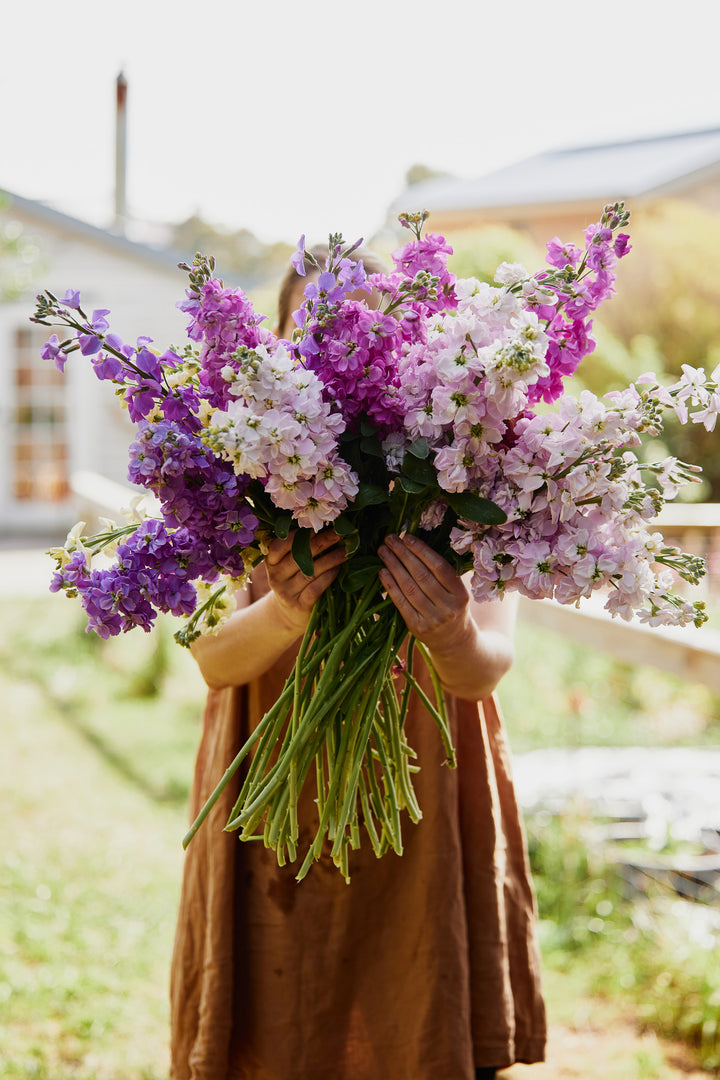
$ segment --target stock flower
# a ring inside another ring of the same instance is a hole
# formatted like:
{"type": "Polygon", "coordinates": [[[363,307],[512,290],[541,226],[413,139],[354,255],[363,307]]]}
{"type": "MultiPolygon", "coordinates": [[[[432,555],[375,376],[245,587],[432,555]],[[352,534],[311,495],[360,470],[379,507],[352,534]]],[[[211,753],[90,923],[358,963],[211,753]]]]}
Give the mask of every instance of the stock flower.
{"type": "Polygon", "coordinates": [[[52,334],[48,341],[41,347],[40,354],[43,359],[48,360],[52,360],[57,370],[63,373],[67,359],[67,353],[61,348],[61,344],[56,334],[52,334]]]}
{"type": "Polygon", "coordinates": [[[306,276],[305,261],[305,234],[303,234],[298,242],[296,251],[291,258],[291,264],[299,276],[306,276]]]}
{"type": "Polygon", "coordinates": [[[630,251],[632,246],[629,242],[630,238],[628,234],[621,233],[615,238],[614,245],[614,252],[618,258],[622,258],[630,251]]]}
{"type": "Polygon", "coordinates": [[[72,289],[68,289],[65,295],[60,302],[63,306],[77,310],[80,308],[80,292],[72,289]]]}
{"type": "Polygon", "coordinates": [[[564,243],[556,236],[546,244],[547,262],[551,265],[561,269],[567,266],[577,267],[581,261],[583,253],[581,249],[572,243],[564,243]]]}
{"type": "Polygon", "coordinates": [[[117,381],[123,373],[123,363],[115,356],[102,352],[91,360],[96,376],[101,380],[117,381]]]}

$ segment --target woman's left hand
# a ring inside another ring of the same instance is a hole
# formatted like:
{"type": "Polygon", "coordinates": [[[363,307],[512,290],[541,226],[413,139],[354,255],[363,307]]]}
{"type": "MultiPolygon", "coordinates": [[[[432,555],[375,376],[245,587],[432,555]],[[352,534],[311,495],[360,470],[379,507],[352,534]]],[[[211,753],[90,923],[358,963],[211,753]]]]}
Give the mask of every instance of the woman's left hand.
{"type": "Polygon", "coordinates": [[[410,632],[430,649],[445,651],[459,643],[459,638],[467,632],[469,613],[469,597],[465,586],[453,567],[440,555],[414,535],[408,534],[401,538],[390,534],[377,552],[385,566],[378,574],[383,586],[404,620],[410,632]]]}

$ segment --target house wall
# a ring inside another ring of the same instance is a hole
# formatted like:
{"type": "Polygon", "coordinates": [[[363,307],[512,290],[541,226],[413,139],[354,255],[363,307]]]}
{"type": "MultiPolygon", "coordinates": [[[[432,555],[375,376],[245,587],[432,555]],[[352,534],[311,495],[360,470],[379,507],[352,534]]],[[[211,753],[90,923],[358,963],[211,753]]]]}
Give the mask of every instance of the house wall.
{"type": "MultiPolygon", "coordinates": [[[[0,536],[27,533],[54,533],[65,530],[75,522],[73,497],[57,502],[14,498],[12,487],[12,414],[14,393],[15,337],[18,328],[29,326],[28,320],[34,309],[34,294],[45,288],[62,297],[68,288],[80,289],[83,309],[110,308],[111,329],[132,344],[140,334],[151,336],[159,349],[184,344],[186,317],[176,309],[176,302],[183,298],[187,278],[181,271],[158,265],[151,255],[129,254],[124,244],[114,245],[112,236],[101,244],[73,234],[72,229],[62,224],[56,228],[31,221],[24,223],[26,232],[37,240],[41,254],[34,290],[20,300],[0,304],[0,536]]],[[[121,483],[126,481],[128,447],[134,436],[133,426],[114,393],[113,385],[96,379],[88,359],[74,352],[67,361],[66,377],[67,429],[70,471],[91,469],[121,483]]]]}

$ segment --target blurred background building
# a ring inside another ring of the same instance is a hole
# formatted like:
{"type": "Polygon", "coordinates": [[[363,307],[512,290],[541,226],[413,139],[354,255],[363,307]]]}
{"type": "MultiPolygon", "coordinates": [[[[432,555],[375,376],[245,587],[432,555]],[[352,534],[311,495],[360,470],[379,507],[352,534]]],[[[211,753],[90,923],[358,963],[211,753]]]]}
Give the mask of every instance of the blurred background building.
{"type": "Polygon", "coordinates": [[[492,224],[502,224],[528,233],[541,246],[554,235],[573,235],[596,218],[599,206],[622,199],[636,211],[670,198],[686,200],[713,213],[720,213],[720,128],[591,146],[547,151],[474,179],[460,179],[449,176],[428,176],[410,185],[393,203],[390,211],[399,212],[411,206],[430,210],[433,229],[447,233],[492,224]]]}

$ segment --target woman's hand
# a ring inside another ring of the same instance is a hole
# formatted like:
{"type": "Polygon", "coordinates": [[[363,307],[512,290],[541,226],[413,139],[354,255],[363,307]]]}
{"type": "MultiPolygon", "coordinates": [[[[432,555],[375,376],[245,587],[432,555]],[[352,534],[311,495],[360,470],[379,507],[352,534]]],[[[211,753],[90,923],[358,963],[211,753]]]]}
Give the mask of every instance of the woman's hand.
{"type": "Polygon", "coordinates": [[[386,567],[378,573],[383,586],[403,618],[410,632],[430,649],[441,646],[445,649],[459,643],[467,629],[469,614],[469,596],[461,579],[445,559],[417,537],[407,533],[402,539],[395,535],[389,535],[377,553],[386,567]]]}
{"type": "Polygon", "coordinates": [[[270,544],[265,562],[270,591],[255,602],[242,605],[220,629],[217,634],[200,636],[191,647],[206,682],[213,688],[242,685],[266,673],[305,632],[314,603],[335,577],[346,553],[332,529],[312,536],[310,544],[314,559],[314,571],[311,577],[305,576],[299,569],[291,553],[292,539],[276,540],[270,544]]]}
{"type": "Polygon", "coordinates": [[[298,636],[303,633],[308,623],[312,609],[316,601],[334,579],[346,557],[338,536],[331,528],[311,536],[310,545],[314,560],[314,571],[311,577],[306,576],[297,565],[292,554],[292,534],[286,540],[275,540],[270,544],[265,561],[268,580],[282,621],[286,629],[296,631],[298,636]]]}
{"type": "Polygon", "coordinates": [[[383,586],[404,620],[409,631],[429,649],[434,666],[444,688],[458,697],[479,700],[490,695],[513,661],[513,634],[516,606],[512,599],[479,605],[471,601],[465,585],[450,563],[417,537],[408,534],[404,537],[388,536],[378,553],[385,566],[378,574],[383,586]]]}

